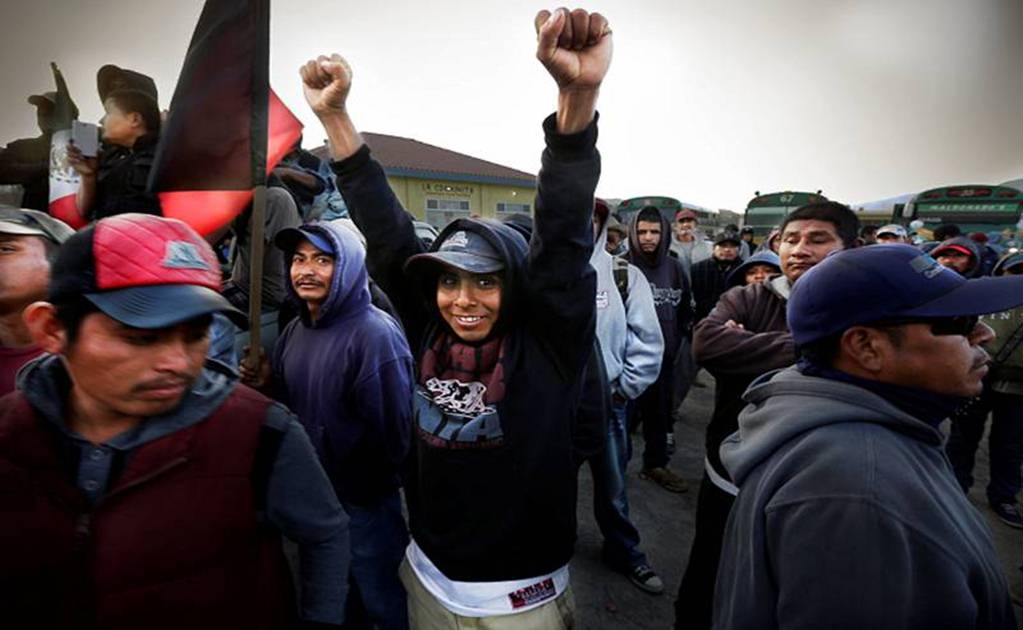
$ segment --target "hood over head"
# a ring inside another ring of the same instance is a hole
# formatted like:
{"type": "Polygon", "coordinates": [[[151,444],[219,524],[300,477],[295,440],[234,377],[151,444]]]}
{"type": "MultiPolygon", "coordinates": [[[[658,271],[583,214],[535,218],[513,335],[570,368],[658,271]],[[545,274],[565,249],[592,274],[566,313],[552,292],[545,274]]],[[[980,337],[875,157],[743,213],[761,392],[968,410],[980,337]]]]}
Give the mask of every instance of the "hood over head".
{"type": "Polygon", "coordinates": [[[910,434],[924,441],[940,445],[943,439],[942,434],[935,428],[901,410],[876,394],[854,385],[834,380],[804,375],[794,366],[760,376],[750,386],[742,398],[749,404],[739,416],[739,430],[724,441],[720,449],[721,459],[736,484],[740,486],[753,469],[789,441],[812,429],[825,426],[852,422],[886,425],[899,432],[910,434]]]}
{"type": "Polygon", "coordinates": [[[1004,275],[1006,270],[1017,265],[1023,265],[1023,252],[1016,252],[1005,255],[997,262],[992,271],[992,276],[999,276],[1004,275]]]}
{"type": "Polygon", "coordinates": [[[658,247],[652,255],[645,254],[639,246],[637,229],[640,215],[643,213],[643,209],[630,215],[628,222],[628,237],[630,257],[630,262],[641,264],[648,267],[658,267],[669,254],[670,246],[673,239],[671,222],[659,210],[657,214],[661,224],[661,239],[658,247]]]}
{"type": "Polygon", "coordinates": [[[966,277],[976,277],[979,273],[981,266],[981,246],[975,241],[966,236],[957,236],[942,242],[928,252],[932,257],[937,258],[940,254],[942,250],[949,249],[957,250],[968,254],[972,257],[971,266],[964,275],[966,277]]]}
{"type": "Polygon", "coordinates": [[[752,267],[758,265],[768,265],[772,266],[776,269],[776,273],[781,273],[780,264],[780,260],[777,254],[769,250],[765,250],[757,252],[745,260],[737,267],[730,272],[726,280],[728,287],[740,286],[745,284],[745,273],[752,267]]]}
{"type": "MultiPolygon", "coordinates": [[[[334,250],[335,264],[328,295],[320,311],[320,316],[315,323],[315,327],[322,327],[350,312],[363,309],[370,304],[370,295],[368,285],[368,274],[365,261],[366,252],[356,234],[345,227],[328,222],[315,222],[302,225],[300,231],[313,233],[328,242],[334,250]]],[[[298,243],[289,238],[278,245],[285,252],[287,264],[284,270],[288,298],[298,306],[303,322],[310,325],[308,308],[295,291],[290,278],[290,257],[298,243]]]]}
{"type": "Polygon", "coordinates": [[[462,218],[451,222],[441,232],[426,254],[421,254],[411,257],[405,264],[405,274],[412,277],[421,289],[425,306],[434,315],[437,322],[450,332],[440,315],[437,306],[437,279],[446,265],[436,254],[441,250],[449,239],[482,239],[500,262],[502,268],[495,272],[502,277],[502,295],[500,312],[491,335],[498,334],[507,329],[511,321],[517,319],[517,311],[523,307],[522,294],[524,290],[526,257],[528,252],[528,244],[522,233],[510,226],[494,220],[485,218],[462,218]]]}
{"type": "Polygon", "coordinates": [[[597,232],[595,236],[593,251],[591,259],[599,252],[605,251],[607,240],[607,235],[608,229],[612,221],[618,222],[611,216],[609,207],[605,201],[599,198],[595,200],[593,217],[597,224],[597,232]]]}

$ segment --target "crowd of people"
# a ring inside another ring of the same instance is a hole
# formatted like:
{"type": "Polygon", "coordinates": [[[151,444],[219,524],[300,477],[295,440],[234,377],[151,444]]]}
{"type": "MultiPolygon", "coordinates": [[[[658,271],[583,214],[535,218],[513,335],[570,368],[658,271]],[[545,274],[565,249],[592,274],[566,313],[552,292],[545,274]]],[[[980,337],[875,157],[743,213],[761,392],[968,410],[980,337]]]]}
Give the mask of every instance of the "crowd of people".
{"type": "Polygon", "coordinates": [[[597,99],[612,58],[612,29],[600,14],[561,9],[536,15],[537,57],[557,85],[557,111],[542,122],[545,143],[533,216],[456,219],[426,245],[348,113],[353,70],[341,55],[317,56],[299,70],[306,100],[328,136],[329,161],[321,162],[297,145],[270,176],[263,260],[252,259],[247,212],[211,235],[160,215],[159,201],[145,186],[162,123],[155,83],[140,72],[105,65],[98,73],[104,147],[95,158],[68,146],[68,160],[82,179],[76,202],[86,227],[77,231],[46,213],[45,175],[54,95],[33,96],[42,137],[9,144],[0,154],[0,182],[24,186],[21,205],[0,207],[0,442],[0,615],[10,627],[567,628],[576,626],[569,567],[576,536],[577,477],[584,462],[592,470],[594,518],[603,536],[603,563],[652,595],[666,591],[629,516],[627,471],[634,433],[644,438],[640,479],[670,493],[687,493],[690,484],[671,468],[682,404],[705,370],[713,379],[714,407],[707,429],[691,548],[657,560],[686,566],[675,603],[676,628],[1016,628],[1008,587],[983,516],[968,502],[977,447],[990,418],[988,503],[1004,524],[1023,530],[1017,502],[1023,461],[1023,251],[997,249],[948,225],[927,243],[914,243],[903,225],[864,230],[849,207],[829,200],[797,208],[759,245],[750,230],[731,226],[709,238],[690,209],[669,217],[652,205],[623,218],[594,194],[600,176],[597,99]],[[249,277],[255,264],[263,268],[261,321],[248,321],[249,277]],[[251,326],[260,326],[262,348],[248,349],[251,326]]]}

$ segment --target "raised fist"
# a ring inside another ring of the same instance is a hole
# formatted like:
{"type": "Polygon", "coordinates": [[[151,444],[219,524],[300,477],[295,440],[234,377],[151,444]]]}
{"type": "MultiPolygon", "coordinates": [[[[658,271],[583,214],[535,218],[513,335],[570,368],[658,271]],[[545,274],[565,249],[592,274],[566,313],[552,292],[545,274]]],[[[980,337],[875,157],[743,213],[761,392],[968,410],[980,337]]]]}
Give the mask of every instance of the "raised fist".
{"type": "Polygon", "coordinates": [[[346,102],[351,86],[353,74],[350,66],[344,58],[335,53],[328,57],[321,55],[314,60],[309,61],[301,67],[300,72],[302,78],[304,96],[315,114],[320,118],[345,112],[346,102]]]}
{"type": "Polygon", "coordinates": [[[542,9],[533,21],[538,35],[537,57],[552,76],[562,90],[582,91],[598,89],[607,72],[612,56],[612,44],[611,31],[605,18],[598,13],[589,13],[579,8],[570,12],[564,8],[559,8],[553,13],[542,9]]]}

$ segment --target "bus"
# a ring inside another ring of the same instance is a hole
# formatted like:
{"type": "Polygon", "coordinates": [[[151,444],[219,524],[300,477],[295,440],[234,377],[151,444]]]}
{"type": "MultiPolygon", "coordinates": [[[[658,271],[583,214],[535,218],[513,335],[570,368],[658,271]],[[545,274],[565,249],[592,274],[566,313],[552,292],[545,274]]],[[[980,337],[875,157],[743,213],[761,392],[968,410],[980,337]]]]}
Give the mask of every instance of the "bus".
{"type": "Polygon", "coordinates": [[[697,214],[699,227],[705,231],[712,231],[719,226],[719,220],[718,211],[692,204],[684,203],[674,198],[663,196],[645,196],[626,199],[620,203],[615,211],[624,223],[628,222],[633,214],[645,207],[650,206],[656,207],[668,220],[670,224],[674,224],[676,213],[683,209],[689,209],[697,214]]]}
{"type": "Polygon", "coordinates": [[[1013,187],[993,185],[956,185],[931,189],[917,194],[900,209],[895,210],[892,221],[906,226],[916,219],[923,223],[923,230],[931,231],[941,223],[953,223],[959,226],[964,234],[972,232],[1009,232],[1014,235],[1021,229],[1021,212],[1023,208],[1023,192],[1013,187]]]}
{"type": "Polygon", "coordinates": [[[752,228],[755,242],[760,242],[774,229],[779,227],[784,218],[791,212],[802,206],[812,203],[828,201],[819,190],[815,193],[790,191],[765,194],[761,194],[757,191],[754,198],[749,201],[745,210],[743,226],[752,228]]]}

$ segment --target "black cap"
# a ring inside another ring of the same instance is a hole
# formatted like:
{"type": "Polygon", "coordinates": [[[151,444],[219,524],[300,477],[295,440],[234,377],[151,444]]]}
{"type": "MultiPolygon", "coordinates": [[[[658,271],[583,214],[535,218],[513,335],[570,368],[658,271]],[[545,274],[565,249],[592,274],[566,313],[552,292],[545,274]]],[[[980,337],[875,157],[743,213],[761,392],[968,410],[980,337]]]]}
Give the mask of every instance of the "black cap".
{"type": "Polygon", "coordinates": [[[722,231],[715,236],[714,245],[719,245],[728,242],[730,242],[738,246],[741,241],[740,237],[734,231],[722,231]]]}
{"type": "Polygon", "coordinates": [[[97,87],[101,102],[105,101],[112,92],[126,90],[140,92],[152,98],[154,102],[158,102],[158,93],[156,85],[153,79],[145,74],[108,64],[100,68],[97,74],[97,87]]]}

